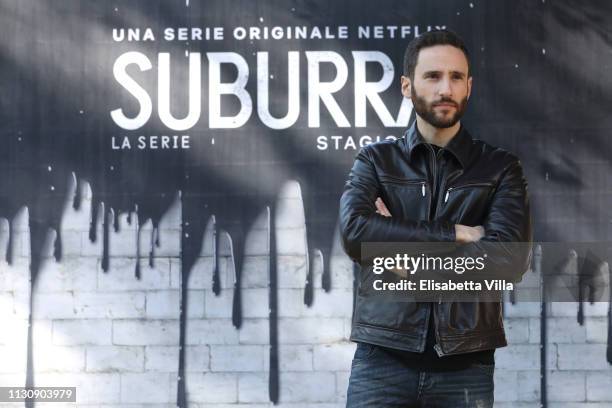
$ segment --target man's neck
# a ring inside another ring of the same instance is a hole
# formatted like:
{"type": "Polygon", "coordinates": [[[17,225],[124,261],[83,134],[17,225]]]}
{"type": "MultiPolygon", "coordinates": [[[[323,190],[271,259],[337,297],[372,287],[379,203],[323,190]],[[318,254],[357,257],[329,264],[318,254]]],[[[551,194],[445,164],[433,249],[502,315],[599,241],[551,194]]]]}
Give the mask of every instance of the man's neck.
{"type": "Polygon", "coordinates": [[[423,137],[427,143],[433,144],[441,147],[445,147],[450,141],[458,132],[460,128],[460,121],[451,127],[447,128],[438,128],[433,126],[417,115],[416,117],[417,127],[419,132],[423,137]]]}

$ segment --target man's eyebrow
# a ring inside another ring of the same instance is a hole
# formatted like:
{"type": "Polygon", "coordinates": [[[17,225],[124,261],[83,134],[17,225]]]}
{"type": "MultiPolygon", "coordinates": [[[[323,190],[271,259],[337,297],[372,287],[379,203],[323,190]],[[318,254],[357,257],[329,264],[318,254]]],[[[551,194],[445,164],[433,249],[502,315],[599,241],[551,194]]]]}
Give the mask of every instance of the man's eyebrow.
{"type": "MultiPolygon", "coordinates": [[[[428,70],[430,71],[426,71],[421,75],[425,76],[433,74],[442,74],[442,71],[438,70],[428,70]]],[[[466,73],[465,73],[461,71],[451,71],[450,70],[451,74],[461,76],[459,77],[464,78],[467,76],[466,73]]]]}
{"type": "Polygon", "coordinates": [[[464,72],[460,71],[451,71],[452,74],[458,75],[462,78],[463,78],[467,75],[464,72]]]}

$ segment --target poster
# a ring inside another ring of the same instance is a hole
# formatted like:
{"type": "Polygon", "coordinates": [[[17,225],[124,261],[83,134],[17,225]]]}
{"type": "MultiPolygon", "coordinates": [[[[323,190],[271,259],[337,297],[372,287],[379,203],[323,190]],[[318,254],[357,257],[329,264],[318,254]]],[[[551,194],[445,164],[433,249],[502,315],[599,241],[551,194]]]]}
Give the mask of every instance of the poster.
{"type": "MultiPolygon", "coordinates": [[[[4,0],[0,4],[0,135],[0,255],[3,329],[1,355],[9,361],[0,377],[2,386],[76,386],[78,406],[181,406],[268,405],[343,406],[353,345],[348,341],[353,283],[352,267],[337,245],[338,200],[355,154],[368,143],[401,137],[414,118],[411,102],[400,95],[403,51],[409,41],[427,30],[449,28],[463,36],[469,49],[475,85],[464,121],[474,136],[520,156],[529,184],[537,242],[607,242],[612,227],[608,103],[611,93],[610,6],[601,2],[367,1],[96,1],[4,0]]],[[[510,347],[498,353],[500,407],[566,402],[610,404],[612,396],[605,385],[612,379],[608,301],[556,304],[543,318],[538,305],[508,307],[510,347]],[[543,344],[539,329],[545,321],[550,332],[543,344]],[[542,352],[549,356],[547,371],[540,366],[542,352]]]]}

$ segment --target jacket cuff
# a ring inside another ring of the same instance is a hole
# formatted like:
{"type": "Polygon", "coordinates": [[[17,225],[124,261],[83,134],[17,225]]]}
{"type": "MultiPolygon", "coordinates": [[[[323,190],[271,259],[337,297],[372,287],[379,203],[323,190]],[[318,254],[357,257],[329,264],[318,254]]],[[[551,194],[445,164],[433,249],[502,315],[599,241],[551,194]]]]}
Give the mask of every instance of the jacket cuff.
{"type": "Polygon", "coordinates": [[[456,235],[455,224],[453,224],[449,222],[443,222],[441,226],[442,232],[442,241],[447,242],[455,242],[456,240],[456,235]]]}

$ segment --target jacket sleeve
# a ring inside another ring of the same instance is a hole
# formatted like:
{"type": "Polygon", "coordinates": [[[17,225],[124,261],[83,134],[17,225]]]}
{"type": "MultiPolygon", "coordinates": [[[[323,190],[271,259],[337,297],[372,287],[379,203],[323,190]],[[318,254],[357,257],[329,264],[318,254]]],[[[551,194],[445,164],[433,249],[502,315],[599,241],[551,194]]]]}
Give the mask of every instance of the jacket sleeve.
{"type": "Polygon", "coordinates": [[[372,242],[455,242],[455,232],[454,225],[445,221],[412,221],[389,217],[385,217],[376,213],[375,200],[379,196],[380,186],[375,169],[366,147],[359,152],[350,173],[340,200],[340,209],[339,220],[342,242],[345,252],[356,262],[361,262],[361,243],[372,242]]]}
{"type": "Polygon", "coordinates": [[[507,167],[494,194],[490,208],[483,224],[485,235],[480,241],[463,245],[456,250],[453,256],[476,257],[487,254],[485,273],[493,272],[495,278],[504,279],[511,282],[519,282],[524,274],[530,267],[532,256],[533,233],[527,182],[524,176],[520,161],[514,158],[507,167]]]}

